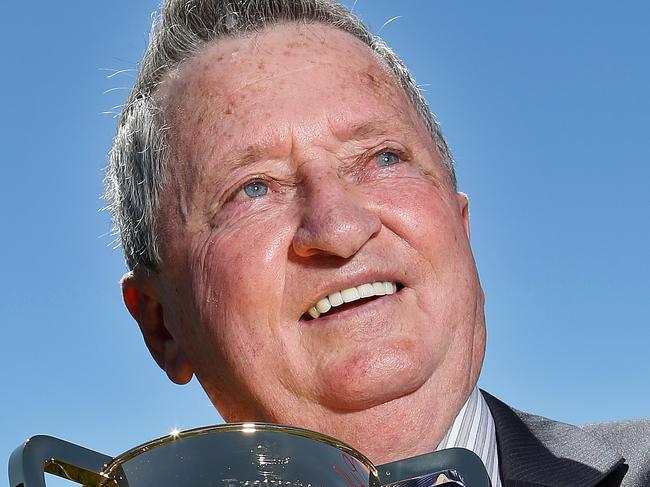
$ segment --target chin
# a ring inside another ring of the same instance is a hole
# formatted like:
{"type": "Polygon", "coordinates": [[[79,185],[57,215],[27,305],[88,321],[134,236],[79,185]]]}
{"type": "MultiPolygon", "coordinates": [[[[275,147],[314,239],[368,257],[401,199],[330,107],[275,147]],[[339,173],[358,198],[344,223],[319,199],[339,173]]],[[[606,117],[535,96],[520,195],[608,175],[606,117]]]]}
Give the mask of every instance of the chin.
{"type": "Polygon", "coordinates": [[[422,353],[413,350],[415,344],[405,343],[371,347],[352,351],[343,357],[338,356],[323,364],[320,379],[319,402],[331,410],[352,412],[373,408],[414,393],[426,383],[435,368],[435,364],[426,362],[421,359],[422,353]]]}

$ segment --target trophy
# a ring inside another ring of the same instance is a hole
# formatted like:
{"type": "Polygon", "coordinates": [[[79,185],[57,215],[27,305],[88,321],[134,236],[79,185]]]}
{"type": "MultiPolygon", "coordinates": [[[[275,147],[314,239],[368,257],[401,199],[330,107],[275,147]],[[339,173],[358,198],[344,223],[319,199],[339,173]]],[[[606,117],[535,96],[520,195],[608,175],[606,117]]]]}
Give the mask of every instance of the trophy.
{"type": "Polygon", "coordinates": [[[199,428],[170,434],[143,444],[115,457],[109,456],[57,438],[41,435],[30,438],[12,454],[9,464],[10,487],[46,487],[44,472],[59,476],[87,487],[429,487],[437,486],[490,487],[490,481],[484,465],[477,455],[466,449],[452,448],[376,466],[360,452],[336,439],[310,430],[267,423],[238,423],[199,428]]]}

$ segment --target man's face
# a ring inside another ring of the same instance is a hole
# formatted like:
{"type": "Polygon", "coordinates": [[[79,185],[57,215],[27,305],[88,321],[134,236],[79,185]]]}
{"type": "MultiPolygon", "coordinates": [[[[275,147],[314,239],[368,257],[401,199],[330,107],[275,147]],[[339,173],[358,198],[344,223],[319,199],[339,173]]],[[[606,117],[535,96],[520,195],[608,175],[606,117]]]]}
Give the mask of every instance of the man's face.
{"type": "Polygon", "coordinates": [[[345,33],[320,25],[282,25],[247,37],[222,41],[207,48],[166,79],[158,94],[170,127],[171,164],[160,216],[162,269],[155,281],[166,329],[226,420],[262,420],[296,424],[339,435],[330,418],[382,411],[397,415],[401,404],[412,406],[418,401],[448,401],[457,411],[477,379],[485,346],[482,296],[468,240],[466,199],[455,192],[432,139],[401,89],[368,49],[345,33]],[[372,296],[335,307],[314,319],[308,311],[329,295],[336,304],[339,292],[354,297],[354,289],[372,296]],[[387,283],[398,291],[382,296],[379,283],[387,283]]]}

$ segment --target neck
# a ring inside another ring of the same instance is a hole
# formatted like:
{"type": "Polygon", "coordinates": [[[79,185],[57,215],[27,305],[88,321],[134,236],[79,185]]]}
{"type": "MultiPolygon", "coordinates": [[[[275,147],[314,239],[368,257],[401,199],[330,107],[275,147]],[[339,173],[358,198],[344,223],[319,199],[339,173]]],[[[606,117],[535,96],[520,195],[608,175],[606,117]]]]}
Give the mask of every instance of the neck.
{"type": "Polygon", "coordinates": [[[291,424],[321,432],[345,442],[365,455],[376,465],[434,451],[443,439],[472,390],[452,389],[434,394],[425,389],[380,405],[361,411],[312,411],[306,415],[304,409],[294,417],[274,418],[275,421],[291,424]]]}

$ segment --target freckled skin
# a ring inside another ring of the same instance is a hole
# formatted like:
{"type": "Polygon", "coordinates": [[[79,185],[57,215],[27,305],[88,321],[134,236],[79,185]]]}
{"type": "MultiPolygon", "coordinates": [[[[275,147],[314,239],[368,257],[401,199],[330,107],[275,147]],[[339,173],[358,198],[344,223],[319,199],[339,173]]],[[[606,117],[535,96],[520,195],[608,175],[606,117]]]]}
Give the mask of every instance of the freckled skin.
{"type": "Polygon", "coordinates": [[[173,154],[170,185],[163,197],[159,221],[163,264],[160,274],[148,278],[161,305],[169,350],[181,350],[169,364],[181,363],[195,373],[214,404],[227,421],[261,420],[299,425],[342,438],[380,463],[433,450],[476,383],[483,357],[485,338],[482,294],[468,239],[466,198],[455,193],[433,141],[401,89],[365,46],[346,34],[322,25],[284,25],[208,47],[163,83],[157,94],[167,121],[173,154]],[[328,321],[305,321],[300,318],[318,299],[349,284],[363,284],[370,275],[404,285],[400,293],[357,308],[328,321]],[[248,181],[263,178],[269,192],[258,198],[249,198],[241,189],[248,181]],[[381,167],[377,154],[386,149],[401,154],[399,163],[381,167]],[[362,133],[351,135],[352,128],[363,126],[362,133]]]}

